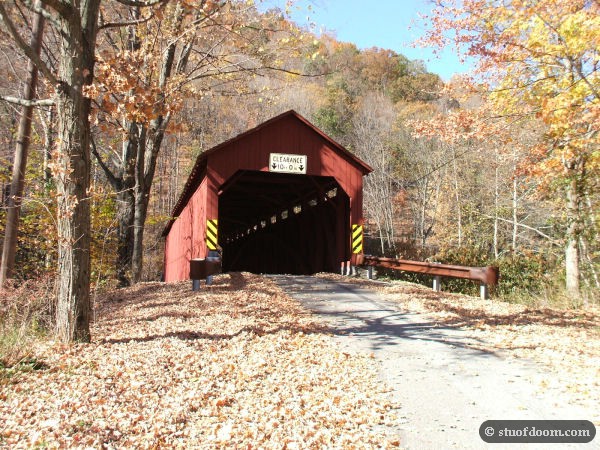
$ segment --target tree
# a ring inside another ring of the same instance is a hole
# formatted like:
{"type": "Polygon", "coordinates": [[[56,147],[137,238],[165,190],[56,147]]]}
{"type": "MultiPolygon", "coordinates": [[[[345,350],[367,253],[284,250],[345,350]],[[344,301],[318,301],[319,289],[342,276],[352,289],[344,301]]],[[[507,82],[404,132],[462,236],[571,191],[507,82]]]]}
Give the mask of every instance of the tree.
{"type": "MultiPolygon", "coordinates": [[[[90,315],[90,206],[89,196],[90,174],[90,123],[91,101],[86,91],[93,82],[96,57],[96,42],[100,9],[100,0],[89,0],[84,3],[52,0],[43,0],[44,10],[27,2],[22,5],[4,2],[0,3],[0,16],[8,33],[20,49],[36,66],[54,90],[53,97],[57,112],[57,146],[52,165],[53,174],[56,181],[58,204],[57,220],[58,236],[58,281],[56,331],[59,339],[65,342],[74,340],[86,342],[91,339],[89,327],[90,315]],[[54,71],[23,39],[16,26],[19,10],[23,6],[42,14],[54,28],[57,36],[57,66],[54,71]]],[[[149,7],[158,1],[138,2],[132,0],[116,0],[130,7],[149,7]]]]}
{"type": "MultiPolygon", "coordinates": [[[[184,18],[190,11],[180,2],[171,2],[160,15],[166,20],[154,19],[168,30],[161,44],[167,41],[166,48],[156,43],[160,38],[147,39],[142,43],[142,36],[151,33],[150,25],[145,31],[140,28],[142,22],[152,22],[142,18],[138,7],[133,10],[125,48],[115,48],[116,54],[104,55],[94,87],[90,91],[105,114],[117,130],[121,130],[125,138],[122,143],[121,157],[110,168],[94,144],[92,150],[117,195],[118,236],[117,267],[117,277],[121,286],[128,285],[131,277],[135,282],[139,279],[141,271],[143,234],[151,184],[153,179],[158,152],[172,113],[180,98],[167,83],[172,74],[174,63],[178,72],[184,71],[195,34],[195,24],[186,36],[180,36],[184,18]],[[178,45],[183,47],[179,60],[175,60],[178,45]]],[[[205,0],[199,3],[198,10],[204,12],[205,0]]],[[[113,44],[116,40],[109,36],[107,40],[113,44]]]]}
{"type": "Polygon", "coordinates": [[[473,57],[477,62],[476,74],[492,106],[492,114],[515,121],[537,118],[545,123],[545,133],[536,146],[532,147],[526,160],[530,168],[529,175],[539,180],[542,187],[556,189],[563,193],[566,221],[564,232],[565,250],[566,288],[573,296],[579,296],[580,290],[579,245],[588,212],[583,205],[593,186],[589,181],[597,177],[600,164],[599,140],[600,116],[600,75],[598,63],[600,52],[600,5],[597,1],[584,0],[488,1],[472,0],[452,1],[446,2],[436,1],[436,7],[428,19],[428,35],[420,42],[429,45],[443,46],[452,41],[464,55],[473,57]]]}
{"type": "Polygon", "coordinates": [[[58,69],[55,73],[38,57],[31,47],[24,43],[5,7],[6,3],[0,4],[0,15],[13,39],[55,88],[55,100],[58,118],[58,145],[54,168],[58,194],[59,276],[57,307],[57,336],[63,341],[89,341],[90,302],[89,298],[90,266],[89,244],[90,224],[89,203],[87,197],[90,170],[89,149],[90,130],[89,125],[90,100],[84,96],[84,86],[89,85],[93,78],[97,22],[100,4],[100,0],[91,0],[81,4],[49,1],[43,3],[49,8],[47,12],[41,11],[57,29],[61,38],[59,44],[58,69]]]}
{"type": "Polygon", "coordinates": [[[394,200],[398,190],[394,185],[394,177],[395,161],[392,149],[395,113],[391,100],[380,93],[372,93],[365,96],[352,122],[353,133],[352,140],[352,146],[356,151],[357,155],[373,168],[374,172],[365,179],[365,208],[368,212],[369,217],[375,224],[379,238],[382,255],[394,254],[395,246],[395,222],[394,200]]]}
{"type": "MultiPolygon", "coordinates": [[[[11,277],[14,266],[17,243],[17,236],[21,203],[24,189],[24,183],[31,129],[31,125],[34,107],[32,102],[35,97],[38,75],[37,66],[30,60],[27,69],[28,77],[23,96],[24,103],[20,120],[14,159],[12,179],[10,190],[4,240],[0,265],[0,291],[4,287],[6,280],[11,277]]],[[[41,11],[42,5],[38,0],[35,7],[40,9],[35,15],[30,46],[33,52],[39,56],[41,51],[44,23],[44,19],[41,11]]]]}
{"type": "Polygon", "coordinates": [[[247,2],[202,0],[192,4],[182,1],[174,1],[164,7],[160,14],[148,21],[138,14],[130,18],[133,22],[124,48],[117,45],[118,37],[107,36],[108,45],[93,88],[93,94],[104,120],[125,136],[120,155],[111,155],[110,144],[103,149],[94,147],[93,151],[118,197],[118,254],[116,270],[120,285],[125,286],[140,280],[143,260],[143,240],[150,196],[159,154],[166,135],[182,105],[184,95],[192,101],[202,98],[208,91],[218,95],[218,90],[229,89],[235,95],[241,95],[244,84],[267,71],[274,72],[292,73],[278,57],[281,52],[288,51],[288,60],[302,45],[296,29],[283,20],[280,14],[273,12],[260,16],[254,7],[247,2]]]}

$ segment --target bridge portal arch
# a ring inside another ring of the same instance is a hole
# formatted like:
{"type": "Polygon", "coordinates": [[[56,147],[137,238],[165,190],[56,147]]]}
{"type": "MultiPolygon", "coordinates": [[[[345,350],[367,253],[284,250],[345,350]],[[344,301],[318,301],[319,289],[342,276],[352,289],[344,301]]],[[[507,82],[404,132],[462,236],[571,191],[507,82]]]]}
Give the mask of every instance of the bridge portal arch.
{"type": "Polygon", "coordinates": [[[173,281],[189,279],[189,259],[206,257],[208,251],[217,246],[223,250],[223,266],[225,271],[247,271],[258,273],[310,274],[323,271],[338,271],[342,262],[350,260],[352,255],[352,231],[363,225],[362,199],[363,179],[372,169],[297,113],[288,111],[202,154],[198,157],[165,230],[165,281],[173,281]]]}

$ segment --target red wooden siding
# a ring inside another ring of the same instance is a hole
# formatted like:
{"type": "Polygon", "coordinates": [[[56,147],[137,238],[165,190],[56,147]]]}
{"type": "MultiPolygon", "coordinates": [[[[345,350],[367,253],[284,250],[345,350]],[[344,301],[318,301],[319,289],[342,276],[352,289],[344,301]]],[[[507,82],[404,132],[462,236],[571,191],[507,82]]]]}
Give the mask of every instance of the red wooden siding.
{"type": "MultiPolygon", "coordinates": [[[[362,177],[370,172],[370,168],[322,133],[295,112],[290,111],[208,151],[199,157],[174,213],[178,218],[170,223],[166,230],[165,281],[189,279],[189,259],[206,257],[205,231],[206,220],[219,218],[219,191],[223,185],[241,170],[268,172],[269,154],[274,153],[307,155],[307,175],[317,177],[333,177],[350,199],[348,223],[336,223],[337,234],[347,232],[351,223],[362,223],[362,177]]],[[[338,239],[337,254],[347,253],[346,246],[338,239]]]]}
{"type": "Polygon", "coordinates": [[[193,258],[204,258],[206,255],[205,235],[206,219],[206,212],[207,182],[204,180],[192,197],[178,218],[173,224],[166,241],[165,258],[165,281],[185,280],[189,278],[189,261],[193,258]]]}

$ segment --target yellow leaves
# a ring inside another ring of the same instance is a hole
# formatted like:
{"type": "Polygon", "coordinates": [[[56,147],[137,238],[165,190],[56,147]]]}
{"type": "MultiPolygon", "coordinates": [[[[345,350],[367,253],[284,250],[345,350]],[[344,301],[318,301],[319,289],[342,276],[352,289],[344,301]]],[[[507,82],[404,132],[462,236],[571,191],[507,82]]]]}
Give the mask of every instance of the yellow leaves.
{"type": "Polygon", "coordinates": [[[488,97],[491,115],[499,117],[537,119],[543,121],[545,134],[538,144],[546,146],[546,158],[538,160],[535,173],[541,177],[562,176],[560,156],[564,151],[574,152],[586,158],[590,167],[597,167],[597,153],[592,150],[600,144],[600,124],[597,113],[600,100],[600,65],[600,7],[597,2],[548,0],[541,1],[483,2],[475,0],[451,1],[448,8],[438,7],[430,18],[432,26],[427,42],[442,45],[444,33],[455,32],[457,44],[478,60],[478,72],[490,82],[492,90],[488,97]]]}
{"type": "Polygon", "coordinates": [[[579,54],[582,50],[598,48],[600,36],[600,16],[593,14],[589,11],[581,10],[575,13],[568,15],[562,22],[558,28],[558,33],[562,38],[566,47],[575,54],[579,54]]]}

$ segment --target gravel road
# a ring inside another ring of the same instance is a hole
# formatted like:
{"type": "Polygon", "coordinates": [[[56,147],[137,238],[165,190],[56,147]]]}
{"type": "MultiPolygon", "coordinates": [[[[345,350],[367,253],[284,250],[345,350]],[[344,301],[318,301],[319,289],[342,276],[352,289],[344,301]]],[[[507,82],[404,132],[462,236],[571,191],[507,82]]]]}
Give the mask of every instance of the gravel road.
{"type": "MultiPolygon", "coordinates": [[[[545,386],[541,379],[548,376],[542,367],[530,361],[508,359],[499,354],[476,350],[477,342],[460,329],[440,327],[423,315],[400,309],[397,305],[385,301],[376,293],[355,285],[312,277],[272,276],[277,283],[305,306],[327,320],[344,351],[357,351],[373,353],[382,379],[391,389],[390,394],[394,403],[399,404],[397,430],[400,436],[402,447],[410,449],[548,448],[548,444],[488,444],[482,441],[478,433],[480,425],[486,420],[531,419],[590,419],[591,413],[571,403],[563,394],[545,386]]],[[[598,435],[593,442],[586,444],[550,444],[553,449],[573,448],[592,449],[600,448],[598,435]]]]}

